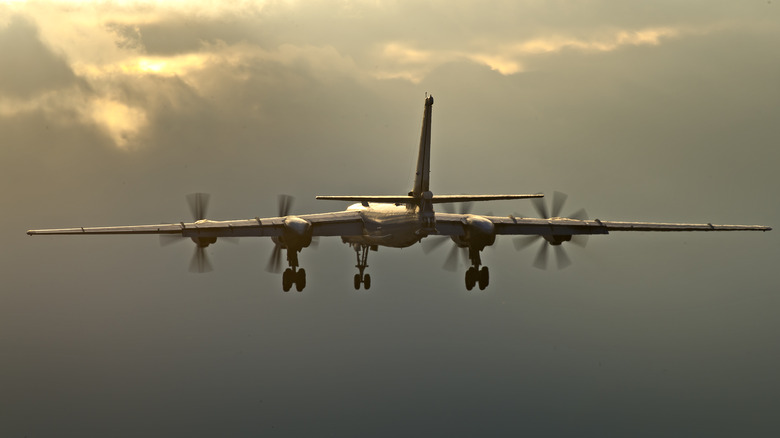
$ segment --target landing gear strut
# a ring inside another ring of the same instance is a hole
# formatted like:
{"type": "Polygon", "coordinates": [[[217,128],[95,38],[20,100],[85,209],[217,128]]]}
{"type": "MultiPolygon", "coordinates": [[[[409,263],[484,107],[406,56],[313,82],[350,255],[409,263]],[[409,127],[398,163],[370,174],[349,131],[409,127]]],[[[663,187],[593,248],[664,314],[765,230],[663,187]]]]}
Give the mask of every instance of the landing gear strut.
{"type": "Polygon", "coordinates": [[[368,266],[367,263],[369,249],[376,250],[376,247],[364,244],[352,244],[356,252],[357,262],[356,266],[359,270],[359,273],[354,275],[354,288],[359,291],[361,283],[366,291],[371,288],[371,279],[370,274],[363,273],[368,266]]]}
{"type": "Polygon", "coordinates": [[[484,290],[489,284],[489,272],[488,267],[484,266],[480,269],[481,261],[479,250],[469,247],[469,255],[472,265],[466,272],[465,279],[466,289],[470,291],[474,288],[475,285],[478,285],[480,290],[484,290]]]}

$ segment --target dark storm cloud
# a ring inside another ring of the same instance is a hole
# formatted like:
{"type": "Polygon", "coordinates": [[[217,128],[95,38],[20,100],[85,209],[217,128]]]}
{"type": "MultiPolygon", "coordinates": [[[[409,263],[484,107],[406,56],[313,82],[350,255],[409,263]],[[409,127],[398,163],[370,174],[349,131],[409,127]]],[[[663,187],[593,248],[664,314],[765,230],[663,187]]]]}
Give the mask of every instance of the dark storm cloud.
{"type": "Polygon", "coordinates": [[[24,99],[33,97],[42,92],[67,87],[78,82],[76,77],[66,61],[41,42],[35,24],[19,15],[13,15],[7,26],[0,26],[0,52],[2,59],[0,66],[0,96],[4,96],[24,99]]]}

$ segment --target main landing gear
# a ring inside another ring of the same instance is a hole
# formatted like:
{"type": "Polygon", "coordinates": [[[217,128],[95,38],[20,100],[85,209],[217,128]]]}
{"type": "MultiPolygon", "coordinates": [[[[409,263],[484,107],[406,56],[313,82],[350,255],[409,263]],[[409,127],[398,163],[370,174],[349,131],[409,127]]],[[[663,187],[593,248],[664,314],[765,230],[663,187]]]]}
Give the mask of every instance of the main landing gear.
{"type": "Polygon", "coordinates": [[[298,269],[296,267],[286,268],[283,273],[282,278],[283,291],[288,292],[294,284],[297,291],[300,292],[305,288],[306,284],[306,273],[304,268],[298,269]]]}
{"type": "Polygon", "coordinates": [[[465,273],[465,279],[466,289],[470,291],[478,284],[480,290],[484,290],[489,284],[489,271],[487,266],[482,266],[480,270],[481,260],[479,250],[471,248],[469,248],[469,255],[472,265],[465,273]]]}
{"type": "Polygon", "coordinates": [[[354,288],[359,291],[361,283],[366,291],[371,288],[371,279],[370,274],[363,273],[368,266],[367,259],[369,250],[377,250],[377,245],[356,244],[352,245],[356,252],[357,262],[356,266],[359,270],[359,273],[354,275],[354,288]]]}
{"type": "Polygon", "coordinates": [[[299,250],[292,248],[287,248],[287,256],[289,267],[285,269],[282,275],[282,280],[283,292],[289,292],[294,284],[297,291],[300,292],[306,287],[306,274],[305,269],[298,267],[298,259],[297,255],[299,250]]]}

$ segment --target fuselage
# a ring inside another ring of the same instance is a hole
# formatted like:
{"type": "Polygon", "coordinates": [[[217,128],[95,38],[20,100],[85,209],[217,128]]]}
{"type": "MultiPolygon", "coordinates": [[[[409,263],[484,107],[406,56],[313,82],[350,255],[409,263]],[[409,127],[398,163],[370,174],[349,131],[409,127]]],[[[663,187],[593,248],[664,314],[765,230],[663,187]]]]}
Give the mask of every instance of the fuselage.
{"type": "Polygon", "coordinates": [[[363,218],[364,226],[364,234],[360,236],[345,236],[341,239],[346,243],[350,243],[375,246],[373,245],[401,248],[410,246],[420,241],[424,234],[420,234],[421,226],[420,216],[417,207],[410,208],[405,205],[378,203],[365,203],[369,205],[359,203],[348,206],[347,211],[358,211],[363,218]]]}

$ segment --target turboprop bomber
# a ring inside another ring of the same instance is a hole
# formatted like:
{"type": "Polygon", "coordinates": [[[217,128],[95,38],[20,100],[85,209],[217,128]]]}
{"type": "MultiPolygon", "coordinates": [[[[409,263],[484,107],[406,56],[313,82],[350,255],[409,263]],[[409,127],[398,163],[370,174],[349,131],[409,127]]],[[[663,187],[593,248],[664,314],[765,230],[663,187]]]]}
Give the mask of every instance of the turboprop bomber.
{"type": "Polygon", "coordinates": [[[163,243],[189,238],[196,245],[190,266],[191,271],[202,272],[212,270],[204,249],[219,239],[242,237],[270,237],[275,244],[267,269],[274,272],[282,271],[282,252],[286,254],[287,265],[282,274],[282,289],[286,292],[294,287],[301,292],[306,286],[306,273],[299,263],[298,254],[320,236],[339,237],[355,251],[358,271],[354,276],[354,289],[370,289],[371,277],[367,272],[369,252],[382,247],[402,248],[423,242],[426,252],[439,246],[449,238],[454,244],[444,266],[454,270],[461,252],[469,260],[469,266],[465,273],[465,286],[469,291],[478,286],[481,291],[488,286],[490,278],[488,267],[483,265],[481,252],[496,241],[497,236],[514,235],[517,249],[542,241],[534,265],[539,268],[546,268],[549,246],[554,247],[559,269],[571,263],[560,245],[567,242],[580,243],[583,237],[620,231],[668,232],[691,231],[770,231],[770,227],[758,225],[729,225],[641,222],[625,222],[588,219],[584,209],[567,217],[559,217],[566,196],[557,192],[553,195],[552,210],[548,210],[541,194],[455,195],[435,195],[430,189],[430,157],[433,96],[425,97],[418,156],[412,190],[405,195],[393,196],[360,195],[332,196],[317,196],[316,199],[352,202],[345,211],[316,214],[290,215],[291,196],[279,196],[279,217],[216,221],[206,218],[207,194],[192,194],[188,198],[195,221],[168,224],[28,230],[28,235],[158,234],[163,243]],[[471,202],[530,199],[540,218],[469,214],[471,202]],[[464,207],[460,213],[454,213],[452,203],[459,203],[464,207]],[[437,212],[435,207],[441,204],[445,212],[437,212]]]}

